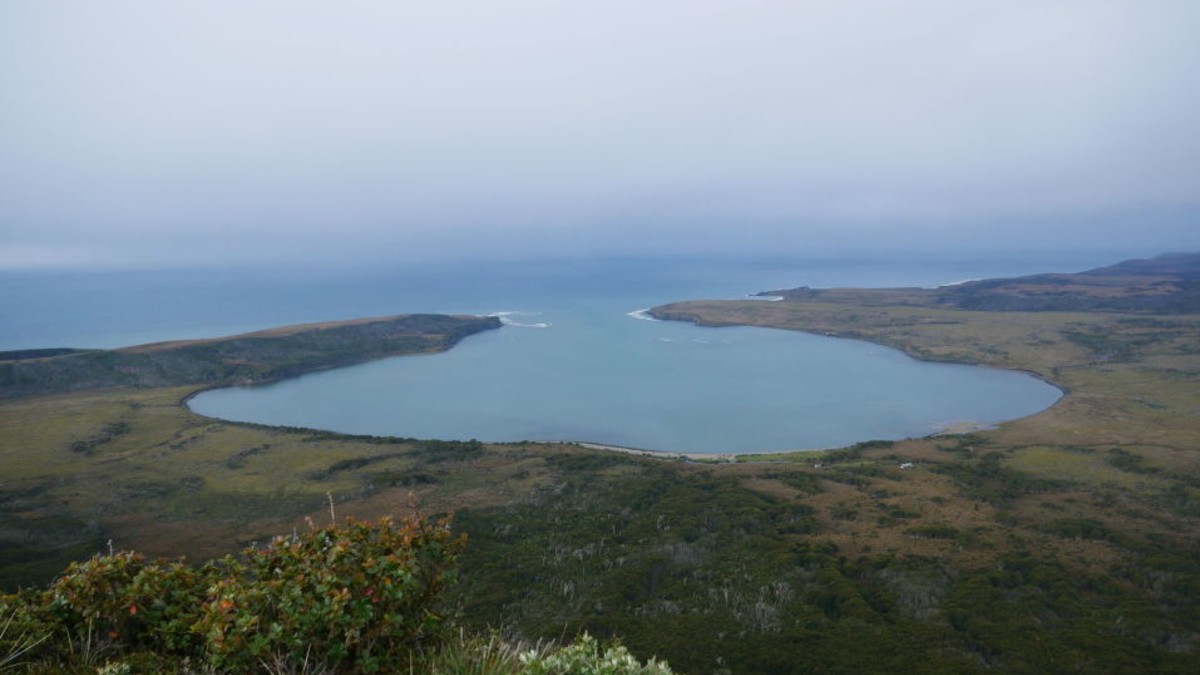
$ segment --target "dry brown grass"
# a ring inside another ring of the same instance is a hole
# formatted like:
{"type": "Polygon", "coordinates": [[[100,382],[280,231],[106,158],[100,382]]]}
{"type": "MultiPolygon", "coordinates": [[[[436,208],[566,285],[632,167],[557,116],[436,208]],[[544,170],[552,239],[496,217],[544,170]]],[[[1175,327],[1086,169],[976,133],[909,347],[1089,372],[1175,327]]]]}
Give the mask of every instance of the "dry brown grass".
{"type": "MultiPolygon", "coordinates": [[[[872,479],[863,487],[825,482],[825,492],[803,500],[818,509],[823,531],[848,555],[884,552],[906,555],[933,555],[965,565],[985,564],[989,557],[1018,541],[1097,574],[1117,561],[1131,542],[1172,541],[1182,546],[1200,530],[1192,516],[1160,506],[1168,489],[1180,490],[1177,480],[1200,473],[1200,315],[1157,317],[1096,313],[969,312],[887,305],[890,296],[861,291],[860,306],[817,302],[708,301],[679,303],[655,310],[659,315],[711,325],[753,325],[864,339],[900,348],[916,358],[969,362],[1033,372],[1068,392],[1057,404],[1040,413],[972,434],[980,440],[973,451],[953,455],[940,448],[954,445],[954,436],[912,440],[863,453],[862,464],[889,467],[898,457],[918,464],[899,479],[872,479]],[[1037,479],[1051,480],[1055,488],[1020,494],[997,505],[980,499],[969,487],[930,469],[953,462],[974,462],[984,453],[998,453],[1003,467],[1037,479]],[[1054,523],[1075,519],[1097,523],[1111,533],[1112,541],[1064,537],[1054,534],[1054,523]],[[913,539],[904,530],[916,524],[953,526],[962,536],[954,540],[913,539]],[[901,523],[887,522],[888,505],[920,515],[901,523]],[[1128,453],[1132,467],[1118,466],[1113,452],[1128,453]]],[[[802,470],[819,474],[803,456],[789,455],[802,470]]],[[[747,486],[783,495],[768,484],[745,481],[747,486]]]]}
{"type": "Polygon", "coordinates": [[[713,325],[756,325],[868,340],[900,348],[916,358],[968,362],[1031,372],[1069,391],[1068,396],[1045,413],[1003,425],[998,438],[1015,443],[1024,435],[1031,444],[1053,433],[1052,443],[1150,442],[1166,445],[1200,445],[1200,425],[1196,421],[1200,406],[1200,315],[1177,315],[1162,319],[1162,326],[1144,324],[1151,317],[1096,313],[1016,312],[973,312],[890,306],[858,308],[834,304],[807,302],[701,301],[674,304],[657,310],[661,315],[713,325]],[[1090,349],[1068,335],[1092,331],[1118,344],[1132,343],[1131,351],[1117,359],[1090,349]]]}
{"type": "Polygon", "coordinates": [[[10,402],[0,405],[0,462],[5,468],[0,492],[26,495],[11,516],[52,510],[73,514],[96,524],[119,546],[157,555],[205,558],[235,550],[247,543],[328,519],[327,495],[333,494],[340,517],[370,518],[406,512],[413,497],[425,511],[436,512],[519,502],[545,481],[544,461],[537,456],[557,451],[555,446],[489,446],[481,456],[467,461],[432,462],[409,443],[378,443],[223,422],[195,415],[180,405],[189,388],[91,392],[10,402]],[[105,429],[119,423],[127,426],[127,432],[93,445],[87,452],[72,450],[72,445],[103,437],[105,429]],[[367,464],[330,472],[338,461],[365,457],[367,464]],[[377,482],[382,475],[400,476],[396,486],[377,482]]]}

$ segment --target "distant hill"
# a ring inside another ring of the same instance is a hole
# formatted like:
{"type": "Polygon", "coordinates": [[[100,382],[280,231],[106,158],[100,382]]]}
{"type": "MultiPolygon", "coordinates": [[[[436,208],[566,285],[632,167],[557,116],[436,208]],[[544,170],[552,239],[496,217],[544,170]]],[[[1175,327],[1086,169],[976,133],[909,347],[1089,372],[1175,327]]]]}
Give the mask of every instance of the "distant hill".
{"type": "Polygon", "coordinates": [[[502,325],[496,317],[452,316],[424,314],[299,325],[222,338],[168,342],[111,350],[77,350],[59,349],[0,352],[0,399],[112,387],[147,387],[196,384],[224,385],[271,381],[316,370],[344,366],[389,356],[445,350],[469,335],[502,325]]]}
{"type": "Polygon", "coordinates": [[[861,305],[906,305],[934,308],[986,311],[1049,311],[1151,313],[1179,314],[1200,312],[1200,253],[1175,253],[1144,259],[1129,260],[1109,266],[1072,274],[1042,274],[1004,279],[979,280],[932,289],[912,288],[888,289],[816,289],[805,287],[762,294],[782,297],[786,300],[861,305]]]}
{"type": "Polygon", "coordinates": [[[1188,279],[1200,279],[1200,253],[1168,253],[1153,258],[1128,260],[1109,266],[1087,271],[1080,274],[1092,276],[1117,275],[1133,276],[1154,275],[1173,275],[1188,279]]]}

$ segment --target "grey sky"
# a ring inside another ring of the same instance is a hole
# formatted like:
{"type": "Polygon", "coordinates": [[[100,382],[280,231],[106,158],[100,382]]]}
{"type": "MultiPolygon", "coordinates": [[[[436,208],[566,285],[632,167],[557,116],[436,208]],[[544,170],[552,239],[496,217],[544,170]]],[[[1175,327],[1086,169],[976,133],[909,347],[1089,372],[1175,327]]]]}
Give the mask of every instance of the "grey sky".
{"type": "Polygon", "coordinates": [[[11,0],[0,5],[0,268],[76,264],[131,265],[431,256],[503,256],[649,252],[791,253],[855,251],[894,245],[913,250],[1047,245],[1129,247],[1132,254],[1196,248],[1200,202],[1200,1],[1019,0],[639,1],[461,0],[453,2],[208,0],[204,2],[11,0]]]}

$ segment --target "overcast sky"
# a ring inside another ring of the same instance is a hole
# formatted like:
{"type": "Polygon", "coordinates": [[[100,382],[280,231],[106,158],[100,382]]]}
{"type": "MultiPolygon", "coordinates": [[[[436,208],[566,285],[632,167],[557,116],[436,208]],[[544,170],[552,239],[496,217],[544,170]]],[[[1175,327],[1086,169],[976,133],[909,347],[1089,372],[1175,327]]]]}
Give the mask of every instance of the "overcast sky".
{"type": "Polygon", "coordinates": [[[1083,247],[1125,249],[1131,254],[1200,249],[1200,2],[1162,0],[827,0],[558,0],[345,0],[65,1],[9,0],[0,4],[0,268],[76,265],[170,265],[292,260],[657,253],[790,254],[864,252],[892,244],[910,251],[1083,247]]]}

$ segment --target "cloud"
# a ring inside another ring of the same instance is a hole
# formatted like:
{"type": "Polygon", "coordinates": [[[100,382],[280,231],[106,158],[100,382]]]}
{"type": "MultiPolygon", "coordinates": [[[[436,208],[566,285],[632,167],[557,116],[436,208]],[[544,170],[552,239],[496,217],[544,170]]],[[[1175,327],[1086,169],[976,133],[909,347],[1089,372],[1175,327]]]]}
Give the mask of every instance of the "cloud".
{"type": "Polygon", "coordinates": [[[6,3],[0,15],[0,263],[32,250],[61,252],[24,258],[52,263],[245,260],[390,255],[564,255],[636,249],[753,249],[755,240],[854,247],[884,241],[987,243],[1013,229],[1118,228],[1143,215],[1139,243],[1160,246],[1189,244],[1179,225],[1200,212],[1199,93],[1192,82],[1200,48],[1190,31],[1200,20],[1195,2],[1029,1],[802,2],[628,1],[583,4],[537,0],[440,2],[222,2],[6,3]]]}

